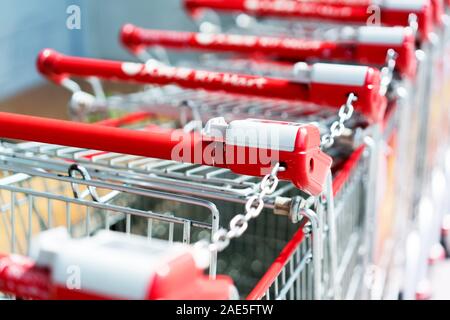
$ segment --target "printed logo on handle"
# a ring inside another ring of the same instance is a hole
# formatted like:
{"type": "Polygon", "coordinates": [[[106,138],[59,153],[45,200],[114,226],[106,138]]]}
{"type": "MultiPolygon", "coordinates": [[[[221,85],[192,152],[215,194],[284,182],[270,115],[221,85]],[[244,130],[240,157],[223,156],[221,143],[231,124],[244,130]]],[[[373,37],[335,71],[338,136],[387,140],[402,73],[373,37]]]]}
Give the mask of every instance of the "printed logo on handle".
{"type": "Polygon", "coordinates": [[[263,89],[267,83],[267,79],[260,77],[247,77],[236,74],[211,72],[209,71],[196,70],[185,68],[168,66],[156,61],[150,60],[146,64],[132,63],[127,62],[121,65],[122,72],[129,76],[148,75],[153,77],[176,81],[185,81],[190,80],[201,84],[216,83],[220,83],[224,85],[231,85],[237,87],[263,89]]]}
{"type": "Polygon", "coordinates": [[[267,0],[263,1],[253,0],[249,0],[244,2],[244,8],[249,11],[259,12],[263,12],[265,11],[270,12],[287,13],[310,14],[312,15],[315,14],[326,17],[348,17],[352,15],[352,8],[347,6],[348,7],[343,7],[331,6],[326,4],[322,4],[318,6],[316,3],[279,0],[267,0]]]}
{"type": "Polygon", "coordinates": [[[262,37],[239,35],[213,34],[200,33],[195,35],[196,42],[203,46],[214,45],[220,45],[244,47],[252,48],[257,46],[269,49],[280,49],[278,48],[305,50],[309,49],[312,50],[321,48],[321,41],[307,41],[300,39],[293,38],[269,37],[262,37]]]}

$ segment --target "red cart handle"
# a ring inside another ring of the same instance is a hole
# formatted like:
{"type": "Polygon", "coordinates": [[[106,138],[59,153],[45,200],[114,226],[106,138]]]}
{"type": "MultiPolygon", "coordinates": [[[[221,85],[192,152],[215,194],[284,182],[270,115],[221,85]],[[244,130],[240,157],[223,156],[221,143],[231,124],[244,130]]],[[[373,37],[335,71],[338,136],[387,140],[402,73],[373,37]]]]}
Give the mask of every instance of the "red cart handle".
{"type": "Polygon", "coordinates": [[[51,279],[50,270],[47,268],[36,267],[34,261],[26,257],[17,255],[10,255],[0,254],[0,291],[5,294],[11,294],[24,299],[47,300],[51,298],[51,279]]]}
{"type": "Polygon", "coordinates": [[[333,61],[355,62],[365,64],[382,66],[385,62],[388,50],[393,48],[397,53],[396,68],[401,74],[411,77],[415,75],[416,66],[415,51],[415,39],[411,29],[399,27],[394,28],[386,27],[364,27],[356,28],[353,40],[335,41],[307,40],[298,38],[278,37],[263,37],[248,35],[222,34],[212,34],[188,32],[143,29],[127,23],[121,30],[121,41],[130,51],[137,53],[146,47],[153,46],[160,46],[177,49],[192,49],[208,51],[247,53],[245,54],[259,53],[293,61],[304,61],[310,59],[319,59],[333,61]]]}
{"type": "Polygon", "coordinates": [[[254,96],[294,100],[336,107],[340,107],[350,93],[354,93],[359,98],[355,108],[373,121],[379,121],[383,116],[386,105],[386,98],[380,94],[381,82],[381,76],[380,71],[369,67],[327,64],[316,64],[302,68],[299,73],[298,80],[281,79],[258,76],[190,69],[167,66],[153,61],[143,64],[65,56],[52,50],[46,49],[40,53],[38,60],[38,68],[40,72],[59,84],[69,75],[78,76],[96,76],[104,79],[129,81],[138,83],[164,85],[173,84],[192,89],[203,89],[213,91],[226,91],[227,93],[242,94],[254,96]]]}
{"type": "Polygon", "coordinates": [[[320,133],[316,126],[307,124],[301,125],[282,122],[263,122],[255,120],[238,120],[229,124],[213,122],[208,124],[209,134],[191,133],[170,129],[164,130],[160,128],[141,131],[88,124],[5,113],[0,113],[0,137],[82,148],[190,163],[227,168],[236,173],[254,176],[263,176],[270,172],[275,162],[281,164],[285,171],[279,173],[279,178],[290,181],[300,189],[314,195],[321,193],[332,161],[320,148],[320,133]],[[222,130],[222,137],[217,136],[218,130],[222,130]]]}
{"type": "Polygon", "coordinates": [[[15,295],[20,298],[40,300],[79,300],[132,299],[136,300],[219,299],[232,299],[237,291],[230,277],[222,276],[212,279],[203,273],[205,266],[204,260],[208,261],[209,253],[198,250],[188,245],[174,244],[155,239],[150,243],[146,238],[107,231],[102,231],[91,238],[70,239],[66,230],[61,228],[43,232],[32,244],[31,258],[15,255],[0,255],[0,292],[15,295]],[[67,286],[67,270],[76,265],[82,275],[79,288],[67,286]],[[123,272],[125,267],[128,273],[123,272]]]}
{"type": "MultiPolygon", "coordinates": [[[[308,0],[295,0],[301,2],[316,2],[324,4],[330,4],[350,6],[369,6],[374,4],[376,5],[375,1],[367,0],[312,0],[314,1],[308,0]]],[[[444,12],[444,4],[443,0],[431,0],[431,5],[434,19],[435,23],[439,25],[443,23],[442,16],[444,12]]],[[[401,1],[386,1],[385,3],[380,5],[388,8],[391,6],[398,6],[401,1]]],[[[402,2],[400,5],[404,5],[402,2]]]]}
{"type": "Polygon", "coordinates": [[[445,4],[443,0],[431,0],[432,3],[433,13],[434,20],[437,25],[442,25],[444,22],[443,18],[445,13],[445,4]]]}
{"type": "Polygon", "coordinates": [[[435,19],[433,0],[417,0],[413,1],[397,0],[385,0],[378,4],[374,1],[370,1],[370,3],[357,1],[354,5],[344,1],[343,5],[340,1],[333,2],[329,1],[316,1],[312,2],[298,1],[272,0],[185,0],[185,8],[195,16],[200,13],[205,9],[210,9],[222,12],[242,12],[258,16],[263,16],[286,18],[303,18],[320,19],[337,22],[366,24],[374,13],[372,9],[371,5],[378,5],[381,10],[380,18],[383,25],[394,26],[409,26],[409,17],[411,13],[415,14],[418,18],[419,28],[420,33],[423,39],[427,39],[428,35],[432,30],[435,19]]]}

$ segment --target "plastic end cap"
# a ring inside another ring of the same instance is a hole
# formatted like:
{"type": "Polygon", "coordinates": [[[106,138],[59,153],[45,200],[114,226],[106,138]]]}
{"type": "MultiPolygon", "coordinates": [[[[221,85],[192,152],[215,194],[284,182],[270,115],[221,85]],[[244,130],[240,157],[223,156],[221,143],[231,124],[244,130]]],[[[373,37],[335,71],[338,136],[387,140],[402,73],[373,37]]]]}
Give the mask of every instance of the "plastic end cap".
{"type": "Polygon", "coordinates": [[[40,73],[45,76],[58,83],[62,81],[62,76],[57,74],[55,67],[56,61],[63,55],[52,49],[43,49],[39,54],[37,60],[37,68],[40,73]]]}

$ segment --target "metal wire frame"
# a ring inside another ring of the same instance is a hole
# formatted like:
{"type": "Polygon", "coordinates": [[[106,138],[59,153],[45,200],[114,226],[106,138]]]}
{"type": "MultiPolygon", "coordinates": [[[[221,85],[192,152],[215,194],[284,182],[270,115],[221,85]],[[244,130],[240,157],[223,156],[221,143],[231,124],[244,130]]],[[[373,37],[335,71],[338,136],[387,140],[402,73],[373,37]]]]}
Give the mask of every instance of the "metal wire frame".
{"type": "MultiPolygon", "coordinates": [[[[17,159],[28,153],[41,155],[45,154],[50,157],[61,157],[71,159],[81,163],[93,171],[93,175],[111,176],[126,183],[131,179],[138,181],[140,186],[151,187],[158,186],[161,190],[173,192],[183,192],[194,195],[200,192],[205,196],[210,195],[212,198],[226,200],[234,199],[254,193],[259,179],[247,176],[235,175],[228,170],[188,164],[182,164],[172,161],[164,161],[74,148],[67,148],[59,146],[27,143],[13,146],[17,159]]],[[[130,109],[130,104],[138,104],[140,109],[143,101],[148,105],[147,111],[157,113],[163,116],[181,115],[185,120],[202,121],[219,115],[231,120],[246,118],[253,116],[278,120],[298,122],[314,122],[323,132],[327,132],[329,126],[337,117],[335,110],[313,105],[307,105],[270,99],[261,99],[233,96],[221,93],[212,93],[199,90],[186,90],[171,86],[164,87],[150,87],[146,91],[130,95],[110,97],[102,102],[99,108],[112,108],[118,106],[130,109]]],[[[337,144],[338,148],[327,150],[335,159],[347,157],[353,147],[352,134],[358,130],[348,130],[344,135],[344,140],[337,144]]],[[[357,114],[350,122],[349,127],[363,127],[367,124],[357,114]]],[[[273,194],[272,199],[294,188],[291,184],[283,184],[279,191],[273,194]]],[[[47,165],[51,166],[51,159],[46,159],[47,165]]]]}
{"type": "MultiPolygon", "coordinates": [[[[33,176],[67,183],[63,192],[72,191],[72,184],[89,186],[81,194],[85,197],[92,197],[92,191],[89,187],[99,189],[107,187],[113,190],[100,198],[107,200],[95,201],[80,200],[64,194],[57,197],[52,195],[53,189],[45,188],[43,193],[29,188],[11,186],[6,184],[0,188],[15,193],[26,193],[29,200],[40,198],[50,201],[64,201],[78,205],[89,205],[97,209],[109,210],[109,202],[119,198],[122,194],[130,189],[132,193],[145,190],[148,196],[154,196],[153,192],[157,192],[156,198],[161,199],[161,193],[165,195],[175,195],[175,198],[162,198],[191,204],[192,195],[216,200],[221,213],[220,220],[226,223],[242,205],[248,197],[254,193],[259,179],[236,175],[226,170],[182,164],[169,161],[157,161],[149,159],[82,149],[35,143],[15,143],[3,142],[0,152],[0,168],[7,172],[17,172],[26,182],[33,176]],[[66,176],[68,168],[75,163],[84,167],[90,174],[90,180],[83,180],[66,176]],[[234,207],[229,204],[235,203],[234,207]],[[181,201],[176,197],[181,197],[181,201]]],[[[272,214],[278,197],[292,197],[305,196],[294,189],[292,185],[286,183],[269,199],[264,217],[265,221],[260,220],[256,225],[249,228],[254,231],[233,244],[231,250],[219,256],[218,269],[236,275],[236,269],[240,272],[250,263],[249,259],[242,258],[242,252],[257,252],[270,250],[269,254],[265,253],[264,261],[259,261],[260,266],[255,267],[250,273],[259,274],[269,266],[286,241],[295,233],[297,227],[291,224],[286,217],[278,217],[272,214]],[[233,261],[232,266],[222,266],[233,261]],[[240,256],[241,262],[236,258],[236,253],[240,256]]],[[[126,203],[118,208],[113,207],[110,211],[125,212],[125,217],[119,218],[114,222],[125,221],[125,232],[130,232],[133,227],[130,217],[147,215],[147,211],[130,212],[130,198],[125,196],[126,203]]],[[[218,210],[211,223],[207,224],[203,221],[189,223],[191,216],[183,221],[183,240],[188,241],[194,236],[185,234],[195,226],[209,226],[213,231],[219,224],[218,210]]],[[[249,281],[250,277],[241,279],[244,294],[250,291],[255,280],[249,281]]],[[[151,213],[152,221],[160,219],[175,223],[177,215],[168,219],[166,215],[151,213]]],[[[91,220],[92,212],[86,212],[85,227],[85,235],[90,233],[92,225],[91,220]]],[[[173,240],[173,226],[164,234],[173,240]]],[[[105,219],[102,224],[110,226],[109,219],[105,219]]],[[[49,213],[47,219],[52,220],[53,214],[49,213]]],[[[9,175],[5,178],[9,181],[13,180],[9,175]]],[[[17,222],[10,220],[11,226],[17,222]]],[[[51,212],[50,205],[46,209],[51,212]]],[[[49,223],[43,227],[53,225],[49,223]]],[[[15,206],[10,205],[9,210],[15,206]]],[[[67,209],[65,215],[69,215],[67,209]]]]}
{"type": "MultiPolygon", "coordinates": [[[[404,299],[415,299],[418,286],[427,276],[429,254],[431,250],[431,246],[439,241],[440,233],[439,226],[441,221],[442,203],[439,199],[440,191],[435,189],[436,178],[441,176],[444,166],[442,159],[445,157],[445,150],[448,143],[448,123],[449,115],[445,100],[447,88],[443,86],[444,75],[441,69],[446,65],[444,52],[448,34],[448,26],[443,25],[443,29],[432,35],[429,42],[421,43],[420,60],[422,70],[420,75],[416,100],[420,105],[419,139],[417,145],[416,179],[414,187],[414,192],[412,213],[409,217],[409,223],[414,227],[407,235],[411,235],[418,230],[427,230],[427,232],[418,233],[420,237],[420,254],[415,257],[409,256],[405,257],[406,270],[416,270],[407,274],[408,276],[403,283],[404,291],[402,292],[404,299]],[[429,218],[434,221],[429,225],[422,223],[424,209],[433,213],[429,218]]],[[[442,186],[438,189],[445,188],[445,183],[437,183],[442,186]]]]}
{"type": "MultiPolygon", "coordinates": [[[[201,32],[208,33],[217,33],[219,32],[232,34],[270,36],[283,36],[296,37],[304,39],[323,40],[335,41],[351,39],[355,34],[351,28],[352,24],[347,21],[345,26],[341,23],[332,23],[328,21],[308,21],[303,19],[301,22],[288,19],[264,18],[256,18],[244,13],[228,15],[221,15],[212,10],[202,10],[202,14],[192,17],[201,32]]],[[[169,64],[171,63],[171,55],[163,48],[159,46],[155,46],[149,51],[141,51],[137,54],[138,58],[144,61],[151,59],[156,59],[169,64]]],[[[353,26],[358,27],[358,23],[353,26]]]]}
{"type": "MultiPolygon", "coordinates": [[[[173,120],[171,125],[181,126],[188,130],[200,130],[207,120],[217,117],[224,117],[226,121],[251,118],[264,119],[302,123],[313,123],[318,127],[322,134],[328,133],[331,124],[337,119],[338,115],[335,108],[275,99],[250,97],[229,94],[221,92],[209,92],[201,90],[194,90],[184,89],[174,86],[165,86],[161,87],[148,87],[144,90],[136,93],[110,96],[105,99],[99,99],[87,107],[71,109],[78,119],[87,119],[89,114],[106,114],[108,110],[119,110],[126,113],[144,111],[154,114],[167,123],[168,119],[173,120]]],[[[344,133],[341,142],[350,140],[357,131],[364,131],[368,124],[366,120],[356,112],[348,123],[348,129],[344,133]]],[[[339,147],[328,151],[332,153],[347,143],[338,143],[339,147]]]]}
{"type": "MultiPolygon", "coordinates": [[[[408,94],[400,98],[398,104],[407,104],[407,108],[401,107],[407,111],[402,113],[402,117],[387,123],[383,135],[385,141],[389,141],[391,135],[395,128],[403,127],[403,130],[409,130],[407,137],[403,134],[398,141],[397,157],[396,167],[405,169],[411,176],[407,177],[403,174],[395,180],[396,190],[402,190],[398,208],[400,212],[413,212],[409,219],[415,219],[424,191],[428,188],[425,182],[432,180],[430,176],[435,159],[442,159],[438,150],[444,150],[438,145],[442,144],[442,130],[437,128],[446,127],[445,120],[449,117],[444,108],[436,107],[436,100],[442,98],[442,93],[435,89],[433,80],[437,74],[437,65],[443,54],[439,50],[439,41],[432,41],[428,43],[422,43],[417,55],[419,62],[417,79],[411,84],[404,80],[395,82],[394,88],[403,87],[403,93],[408,94]],[[441,123],[444,118],[444,126],[437,124],[437,122],[441,123]],[[406,145],[415,146],[411,148],[405,147],[406,145]]],[[[267,34],[284,36],[293,34],[303,38],[319,39],[324,38],[336,39],[347,31],[347,36],[351,36],[352,32],[351,27],[340,28],[332,25],[321,26],[315,23],[298,23],[269,19],[262,21],[251,19],[251,23],[244,29],[238,25],[231,27],[232,33],[236,33],[267,34]]],[[[208,66],[226,67],[226,64],[233,65],[233,60],[224,62],[212,56],[208,56],[204,63],[208,66]]],[[[404,219],[397,223],[403,227],[395,229],[397,242],[404,240],[404,226],[410,223],[404,219]]],[[[237,60],[233,67],[243,69],[247,67],[241,60],[237,60]]],[[[289,75],[289,69],[281,65],[279,70],[274,71],[289,75]]],[[[395,259],[387,258],[387,265],[395,259]]]]}
{"type": "MultiPolygon", "coordinates": [[[[364,153],[364,147],[353,155],[353,163],[341,185],[333,181],[334,197],[329,195],[327,201],[316,203],[316,210],[325,217],[324,226],[324,252],[322,264],[323,266],[321,278],[322,284],[322,297],[327,299],[338,298],[352,299],[361,296],[362,280],[364,274],[363,255],[360,250],[366,245],[365,227],[367,216],[366,200],[368,189],[367,179],[369,170],[370,156],[364,153]],[[337,240],[330,236],[330,221],[326,219],[329,206],[333,206],[337,233],[337,240]],[[336,255],[337,272],[332,274],[332,253],[336,255]],[[336,246],[331,245],[336,242],[336,246]]],[[[289,299],[314,299],[314,287],[312,262],[314,258],[311,249],[312,245],[311,240],[313,236],[308,220],[305,220],[274,262],[246,299],[259,299],[269,300],[274,299],[282,300],[289,299]]]]}
{"type": "MultiPolygon", "coordinates": [[[[82,164],[91,174],[92,178],[111,179],[124,183],[164,191],[203,197],[226,203],[221,207],[221,220],[226,222],[230,213],[236,212],[229,202],[241,205],[255,192],[259,179],[251,177],[235,175],[228,170],[166,161],[73,148],[28,143],[14,146],[15,160],[28,161],[30,156],[43,155],[48,157],[43,162],[40,158],[40,166],[50,169],[53,164],[53,158],[61,157],[82,164]]],[[[222,93],[211,93],[198,90],[185,90],[172,86],[165,87],[149,87],[143,92],[121,96],[115,96],[100,100],[92,109],[103,110],[113,107],[144,110],[161,114],[165,116],[172,117],[181,113],[186,122],[190,120],[199,121],[217,116],[224,116],[229,120],[245,118],[251,116],[298,122],[314,122],[325,133],[330,125],[337,117],[334,109],[270,99],[260,99],[226,95],[222,93]]],[[[259,275],[272,261],[275,257],[274,253],[278,252],[296,229],[285,225],[287,219],[280,223],[285,231],[281,238],[271,240],[276,246],[267,242],[267,237],[258,236],[260,243],[262,239],[267,246],[274,246],[274,250],[266,255],[273,257],[259,263],[265,267],[259,267],[259,275]]],[[[266,207],[269,213],[273,213],[278,197],[292,198],[305,195],[295,190],[291,184],[284,183],[279,190],[268,199],[266,207]]],[[[350,130],[344,134],[345,139],[329,152],[336,158],[345,158],[356,144],[352,137],[357,130],[350,130]]],[[[227,265],[227,258],[221,260],[219,255],[219,272],[234,273],[234,278],[239,278],[245,265],[241,263],[242,268],[221,267],[220,261],[227,265]]],[[[352,119],[350,127],[362,129],[368,125],[358,115],[352,119]]],[[[252,289],[252,284],[239,286],[244,295],[252,289]]],[[[315,270],[320,267],[322,261],[313,260],[315,270]]],[[[335,269],[327,276],[330,278],[334,277],[335,269]]],[[[315,290],[315,297],[322,295],[315,290]]],[[[257,242],[256,238],[246,242],[257,242]]],[[[248,278],[238,280],[247,282],[248,278]]],[[[329,256],[336,253],[329,251],[329,256]]],[[[243,261],[252,262],[241,257],[243,261]]],[[[318,282],[315,278],[315,288],[318,282]]],[[[290,212],[291,216],[297,214],[290,212]]],[[[234,262],[240,260],[233,258],[234,262]]]]}
{"type": "Polygon", "coordinates": [[[358,27],[358,23],[352,24],[347,22],[343,25],[342,23],[320,22],[311,20],[311,21],[302,20],[302,21],[269,18],[259,19],[252,18],[245,14],[236,17],[234,25],[226,26],[228,33],[249,34],[257,35],[290,36],[307,39],[335,41],[352,39],[350,38],[355,35],[352,27],[358,27]],[[243,23],[245,18],[249,23],[243,23]]]}
{"type": "MultiPolygon", "coordinates": [[[[197,196],[200,194],[209,199],[234,203],[240,205],[254,193],[259,180],[251,177],[233,175],[230,171],[167,161],[154,160],[73,148],[63,148],[56,146],[27,145],[19,147],[25,151],[39,154],[43,153],[51,157],[56,156],[75,160],[83,164],[89,171],[94,171],[93,177],[100,175],[104,178],[119,180],[123,183],[134,184],[142,187],[197,196]]],[[[336,111],[332,109],[271,99],[261,99],[233,96],[222,93],[212,93],[199,90],[185,90],[173,86],[157,87],[149,86],[145,91],[127,95],[109,97],[100,101],[89,110],[107,110],[112,107],[125,108],[129,111],[137,109],[160,113],[164,116],[175,117],[181,113],[185,126],[189,120],[200,121],[217,116],[223,116],[228,120],[246,118],[250,116],[297,122],[315,122],[324,134],[329,126],[336,118],[336,111]]],[[[356,116],[350,125],[351,129],[345,133],[345,138],[335,149],[329,150],[337,158],[345,158],[355,145],[354,135],[360,130],[364,131],[367,124],[361,117],[356,116]]],[[[295,196],[299,195],[290,184],[283,184],[281,189],[268,200],[266,208],[272,213],[275,208],[277,198],[293,192],[295,196]]],[[[246,282],[252,276],[241,277],[239,268],[234,267],[230,271],[229,266],[220,269],[220,256],[219,258],[219,272],[223,271],[232,274],[241,281],[246,282]]],[[[283,244],[294,232],[289,226],[283,240],[277,242],[276,248],[269,255],[281,250],[283,244]]],[[[346,255],[345,263],[352,266],[354,254],[351,252],[346,255]]],[[[244,294],[253,289],[250,283],[239,286],[244,294]]],[[[229,203],[221,211],[224,216],[237,210],[230,210],[229,203]]],[[[313,297],[322,297],[322,292],[317,293],[317,280],[313,278],[315,290],[313,297]]],[[[334,271],[328,271],[327,278],[334,278],[338,266],[334,266],[334,271]]],[[[272,259],[267,259],[259,264],[269,267],[272,259]]],[[[345,265],[342,269],[340,277],[345,278],[347,270],[345,265]]],[[[334,296],[335,290],[327,289],[327,295],[334,296]]],[[[335,250],[326,252],[330,256],[338,253],[335,250]]],[[[350,246],[348,250],[355,250],[355,246],[350,246]]],[[[223,264],[227,264],[229,259],[225,258],[223,264]]],[[[240,263],[241,267],[245,269],[245,263],[240,263]]],[[[241,257],[241,261],[251,262],[241,257]]],[[[312,262],[317,264],[317,258],[312,262]]],[[[317,265],[312,269],[317,270],[317,265]]],[[[360,132],[360,136],[366,135],[360,132]]],[[[259,272],[265,268],[259,268],[259,272]]]]}
{"type": "MultiPolygon", "coordinates": [[[[66,226],[73,236],[79,237],[88,236],[102,228],[110,229],[120,221],[124,223],[123,232],[132,233],[133,220],[138,219],[145,222],[146,229],[140,231],[150,238],[164,238],[170,242],[179,241],[186,243],[197,240],[194,236],[208,236],[218,230],[219,221],[219,212],[214,204],[208,201],[196,198],[111,183],[106,181],[88,180],[67,176],[64,171],[52,170],[46,170],[38,166],[28,166],[24,163],[16,163],[13,159],[1,156],[0,170],[3,176],[0,180],[0,208],[2,216],[2,250],[6,252],[26,254],[33,235],[43,230],[62,225],[66,226]],[[171,212],[155,212],[147,209],[142,204],[145,199],[157,199],[176,202],[204,209],[203,213],[211,222],[198,221],[191,219],[184,218],[171,212]],[[87,187],[81,193],[73,194],[74,185],[87,187]],[[95,198],[92,192],[94,188],[96,193],[95,198]]],[[[211,274],[215,275],[216,257],[211,255],[211,274]]],[[[61,162],[60,167],[69,168],[71,164],[61,162]]]]}
{"type": "MultiPolygon", "coordinates": [[[[203,14],[192,17],[201,32],[206,33],[221,33],[239,35],[268,36],[297,38],[307,40],[332,41],[347,41],[355,39],[357,35],[357,29],[362,24],[347,22],[343,23],[315,20],[298,20],[278,18],[267,18],[253,17],[245,13],[226,15],[217,14],[214,10],[206,9],[203,14]]],[[[189,59],[179,63],[185,66],[199,66],[214,70],[238,71],[246,73],[278,77],[293,78],[292,68],[286,63],[272,63],[261,61],[254,62],[239,58],[243,55],[233,54],[206,53],[195,56],[189,55],[189,59]]],[[[136,55],[143,62],[153,59],[159,60],[170,65],[172,60],[180,61],[180,57],[177,53],[173,59],[166,49],[160,46],[155,46],[146,50],[140,50],[136,55]]]]}
{"type": "MultiPolygon", "coordinates": [[[[233,14],[220,14],[211,9],[204,9],[200,15],[198,14],[192,17],[201,32],[207,33],[210,32],[217,32],[233,34],[271,36],[284,36],[295,37],[304,39],[336,41],[343,40],[349,40],[354,34],[353,26],[357,27],[362,25],[355,23],[354,25],[347,21],[343,24],[338,22],[334,23],[329,21],[318,21],[303,19],[299,20],[280,18],[254,17],[245,13],[233,14]]],[[[167,57],[163,49],[157,46],[157,52],[160,56],[167,57]]],[[[142,58],[149,56],[147,55],[142,58]]]]}
{"type": "MultiPolygon", "coordinates": [[[[232,199],[243,198],[252,194],[256,191],[260,179],[256,177],[246,176],[235,174],[227,169],[181,163],[173,161],[155,159],[91,150],[36,143],[11,144],[4,141],[3,145],[8,151],[0,152],[3,158],[18,163],[42,168],[46,170],[57,170],[64,171],[66,164],[59,160],[63,159],[66,161],[77,162],[87,169],[93,179],[98,179],[118,181],[122,183],[137,185],[141,187],[160,189],[158,190],[190,194],[201,194],[205,197],[209,196],[218,200],[231,201],[232,199]]],[[[293,190],[293,186],[283,182],[281,187],[269,198],[273,198],[293,190]]]]}
{"type": "MultiPolygon", "coordinates": [[[[240,205],[254,192],[258,179],[242,176],[229,177],[233,174],[227,170],[210,168],[142,158],[71,148],[27,144],[19,147],[20,155],[14,158],[24,160],[23,154],[44,154],[50,158],[45,161],[45,166],[50,166],[54,156],[81,162],[92,174],[92,178],[113,179],[122,183],[137,185],[141,187],[192,195],[199,195],[220,201],[232,202],[240,205]]],[[[179,113],[180,107],[187,107],[185,117],[194,120],[212,118],[214,113],[221,116],[226,115],[226,119],[236,119],[252,115],[299,122],[315,122],[324,133],[336,117],[336,111],[303,104],[300,109],[298,104],[277,101],[269,99],[251,99],[221,94],[213,94],[200,91],[184,90],[168,86],[163,88],[149,87],[143,92],[125,96],[116,96],[103,99],[91,109],[104,110],[114,106],[122,108],[138,107],[141,111],[143,103],[145,110],[165,110],[167,117],[179,113]],[[170,105],[174,108],[165,108],[170,105]]],[[[272,250],[272,255],[280,250],[283,244],[296,229],[286,225],[287,218],[282,223],[281,229],[286,229],[281,239],[271,239],[275,244],[276,250],[272,250]]],[[[284,184],[280,190],[269,199],[267,209],[274,209],[276,198],[291,193],[298,194],[290,184],[284,184]]],[[[321,290],[317,288],[317,277],[322,275],[312,271],[314,286],[313,297],[322,296],[321,290]]],[[[322,257],[316,258],[313,262],[315,271],[322,263],[322,257]]],[[[241,242],[247,247],[249,242],[245,237],[233,244],[239,247],[241,242]]],[[[329,278],[335,278],[333,272],[328,271],[325,282],[330,282],[329,278]]],[[[361,118],[355,117],[354,127],[361,126],[361,118]]],[[[221,215],[228,214],[230,210],[221,210],[221,215]]],[[[251,285],[242,284],[241,288],[246,287],[251,289],[251,285]]],[[[316,232],[312,239],[322,236],[316,232]]],[[[256,242],[263,240],[258,234],[256,242]]],[[[221,217],[222,222],[230,217],[221,217]]],[[[354,132],[348,132],[347,137],[351,136],[354,132]]],[[[263,239],[266,246],[268,239],[263,239]]],[[[336,253],[329,251],[329,256],[336,253]]],[[[234,270],[242,271],[242,267],[234,270]]],[[[318,249],[313,245],[313,251],[318,249]]],[[[218,266],[220,271],[220,256],[218,266]]],[[[315,213],[311,212],[309,218],[315,213]]],[[[261,263],[267,265],[267,261],[261,263]]]]}
{"type": "MultiPolygon", "coordinates": [[[[234,181],[230,179],[221,181],[222,189],[212,183],[209,192],[219,195],[223,189],[230,189],[229,194],[215,205],[206,200],[197,201],[198,196],[205,197],[201,191],[191,190],[181,195],[182,189],[177,192],[164,192],[159,188],[150,188],[159,182],[145,183],[145,176],[156,177],[159,171],[155,167],[152,173],[149,165],[143,167],[140,175],[134,175],[128,166],[120,167],[120,160],[142,160],[123,155],[103,155],[113,167],[108,170],[106,165],[89,166],[89,161],[99,159],[92,157],[82,166],[91,173],[89,181],[67,176],[67,171],[75,161],[81,166],[81,162],[67,157],[68,148],[30,143],[16,145],[4,142],[0,158],[1,167],[6,175],[0,190],[8,191],[15,195],[20,194],[20,201],[5,203],[4,210],[10,210],[11,218],[4,221],[4,228],[15,231],[16,223],[16,213],[27,209],[39,223],[40,228],[36,232],[56,225],[48,221],[54,221],[53,208],[57,206],[54,202],[66,202],[67,206],[63,209],[59,203],[59,215],[69,217],[74,210],[73,206],[84,206],[86,211],[82,219],[77,220],[77,227],[68,217],[64,223],[72,232],[80,236],[88,235],[99,228],[112,226],[122,231],[156,236],[170,240],[190,242],[209,236],[217,230],[219,223],[219,217],[226,223],[242,205],[235,203],[236,211],[230,204],[230,198],[239,199],[242,203],[256,186],[258,180],[242,179],[234,181]],[[88,186],[80,193],[83,199],[74,198],[72,184],[88,186]],[[97,199],[84,199],[93,195],[91,188],[95,188],[95,193],[103,192],[106,187],[110,191],[97,199]],[[212,208],[210,213],[195,208],[203,205],[212,208]],[[221,209],[228,208],[230,212],[219,214],[217,207],[221,209]],[[17,181],[11,172],[17,172],[21,180],[17,181]],[[41,154],[32,153],[33,148],[45,152],[41,154]],[[18,182],[27,185],[11,186],[11,182],[18,182]],[[146,222],[138,217],[148,217],[146,222]],[[196,198],[185,194],[197,194],[196,198]],[[111,212],[120,213],[109,217],[111,212]],[[130,175],[125,182],[127,170],[130,175]]],[[[264,259],[262,268],[269,263],[285,240],[295,227],[284,217],[275,216],[266,210],[265,214],[270,222],[261,221],[250,227],[253,232],[240,242],[232,245],[241,249],[245,245],[248,253],[255,252],[254,244],[265,243],[264,259]],[[266,230],[266,226],[271,226],[271,230],[266,230]]],[[[218,262],[219,270],[232,272],[239,265],[235,255],[242,257],[241,251],[232,249],[232,251],[225,252],[218,262]],[[232,261],[233,265],[223,265],[232,261]]],[[[198,174],[190,172],[194,179],[203,179],[198,185],[207,184],[209,180],[207,173],[200,174],[199,172],[209,168],[198,168],[198,174]]],[[[286,194],[294,188],[285,185],[276,194],[286,194]]],[[[72,153],[79,155],[83,153],[85,157],[93,152],[71,149],[72,153]]],[[[29,223],[23,222],[21,226],[28,226],[27,236],[30,242],[32,234],[29,223]]],[[[212,256],[211,274],[215,274],[217,264],[212,256]]],[[[17,243],[11,240],[11,247],[8,251],[17,252],[17,243]]],[[[186,191],[191,183],[180,181],[180,185],[184,185],[186,191]]],[[[172,177],[173,183],[180,174],[174,173],[172,177]]],[[[20,252],[25,253],[27,246],[21,246],[20,252]]],[[[220,178],[214,177],[211,173],[210,178],[218,182],[220,178]]],[[[9,239],[15,239],[18,234],[12,234],[9,239]]],[[[268,207],[274,207],[273,198],[268,207]]],[[[166,188],[173,190],[170,184],[166,188]]],[[[21,221],[24,214],[19,214],[21,221]]],[[[243,262],[248,266],[248,259],[243,262]]],[[[234,174],[235,180],[240,177],[234,174]]]]}

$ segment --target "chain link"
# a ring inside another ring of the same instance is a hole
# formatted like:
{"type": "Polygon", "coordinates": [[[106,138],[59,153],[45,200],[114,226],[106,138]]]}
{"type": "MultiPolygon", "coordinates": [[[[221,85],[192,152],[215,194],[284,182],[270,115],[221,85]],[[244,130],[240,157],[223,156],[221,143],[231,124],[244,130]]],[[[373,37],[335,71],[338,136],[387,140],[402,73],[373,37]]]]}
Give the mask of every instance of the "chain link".
{"type": "MultiPolygon", "coordinates": [[[[353,102],[357,101],[357,96],[352,92],[348,97],[348,98],[345,104],[340,107],[338,114],[338,120],[333,122],[330,128],[330,132],[324,135],[321,140],[321,146],[325,149],[329,148],[333,145],[336,138],[344,134],[346,128],[345,123],[350,120],[354,112],[353,102]]],[[[398,55],[394,50],[390,49],[387,54],[386,59],[386,66],[382,70],[382,83],[380,91],[381,95],[386,95],[389,86],[392,81],[398,55]]]]}
{"type": "Polygon", "coordinates": [[[385,66],[381,69],[382,80],[381,83],[380,94],[384,96],[386,95],[394,77],[394,73],[397,63],[397,61],[398,55],[396,51],[392,49],[389,49],[386,56],[386,62],[385,66]]]}
{"type": "Polygon", "coordinates": [[[345,123],[347,121],[352,117],[354,110],[353,102],[357,100],[356,94],[352,93],[348,97],[347,101],[339,110],[338,115],[339,119],[333,122],[330,128],[330,132],[322,136],[321,142],[322,148],[330,148],[334,144],[335,138],[339,137],[344,133],[346,128],[345,123]]]}
{"type": "Polygon", "coordinates": [[[247,229],[249,221],[258,217],[264,208],[265,203],[263,198],[275,192],[279,182],[278,173],[284,169],[278,162],[272,170],[270,174],[266,175],[262,180],[259,186],[259,192],[248,199],[245,205],[245,214],[239,214],[233,217],[229,224],[229,230],[223,229],[218,230],[213,236],[212,242],[202,241],[199,242],[195,245],[205,247],[212,252],[220,252],[227,248],[231,240],[242,236],[247,229]]]}

